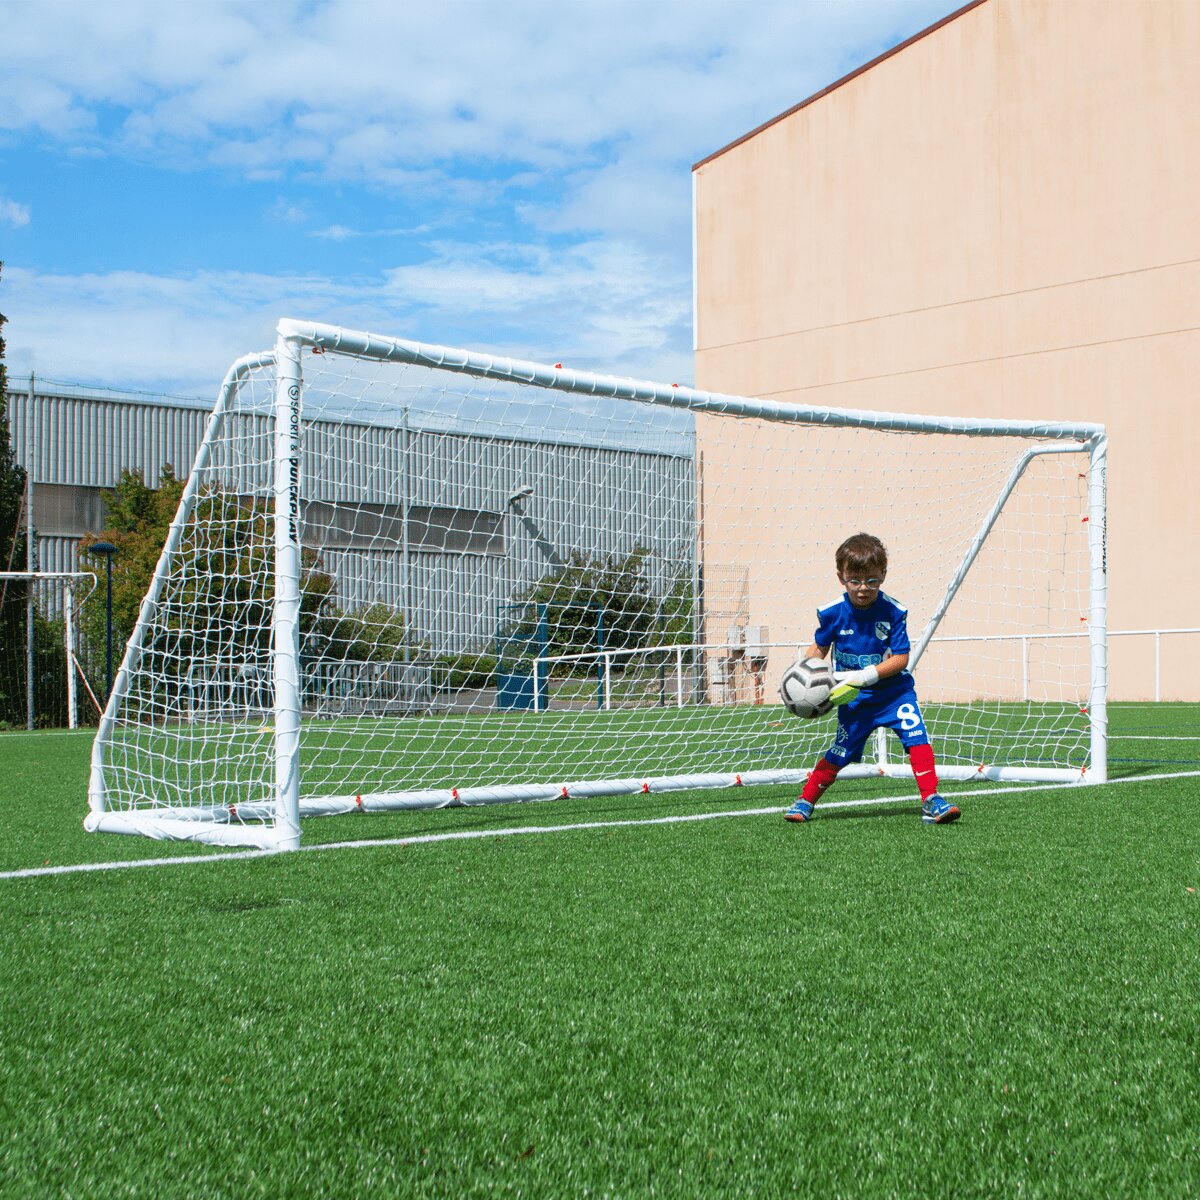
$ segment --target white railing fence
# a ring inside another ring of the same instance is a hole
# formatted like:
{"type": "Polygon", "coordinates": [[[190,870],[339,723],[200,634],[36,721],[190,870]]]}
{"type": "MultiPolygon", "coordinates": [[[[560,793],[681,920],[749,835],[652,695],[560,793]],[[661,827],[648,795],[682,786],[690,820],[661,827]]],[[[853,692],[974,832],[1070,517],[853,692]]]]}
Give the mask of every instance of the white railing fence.
{"type": "MultiPolygon", "coordinates": [[[[768,657],[775,651],[793,652],[793,643],[771,642],[756,648],[759,654],[748,654],[744,645],[733,643],[691,643],[539,656],[531,666],[538,681],[549,681],[556,666],[579,668],[594,664],[598,668],[597,707],[612,709],[614,672],[629,668],[636,659],[659,659],[659,673],[671,682],[662,692],[664,702],[679,707],[696,702],[695,692],[698,685],[697,664],[701,659],[707,664],[710,694],[719,702],[735,663],[752,676],[761,675],[768,657]]],[[[951,636],[931,639],[930,644],[1018,642],[1021,648],[1021,700],[1030,701],[1030,648],[1035,643],[1054,640],[1090,638],[1089,631],[1072,632],[951,636]]],[[[1107,638],[1151,638],[1155,703],[1162,701],[1162,646],[1165,638],[1200,634],[1200,627],[1108,631],[1107,638]]],[[[761,680],[755,685],[763,694],[758,698],[772,704],[776,700],[772,689],[761,680]]],[[[534,688],[534,709],[541,707],[542,688],[534,688]]],[[[735,696],[730,702],[744,702],[735,696]]]]}
{"type": "MultiPolygon", "coordinates": [[[[934,640],[941,643],[1021,642],[1022,681],[1021,700],[1029,700],[1030,648],[1032,643],[1041,641],[1086,638],[1090,636],[1088,631],[1072,632],[971,636],[955,636],[934,640]]],[[[1107,634],[1108,639],[1140,637],[1153,637],[1153,655],[1154,701],[1161,702],[1162,684],[1162,639],[1169,636],[1184,635],[1200,635],[1200,628],[1170,628],[1166,629],[1110,630],[1107,634]]]]}

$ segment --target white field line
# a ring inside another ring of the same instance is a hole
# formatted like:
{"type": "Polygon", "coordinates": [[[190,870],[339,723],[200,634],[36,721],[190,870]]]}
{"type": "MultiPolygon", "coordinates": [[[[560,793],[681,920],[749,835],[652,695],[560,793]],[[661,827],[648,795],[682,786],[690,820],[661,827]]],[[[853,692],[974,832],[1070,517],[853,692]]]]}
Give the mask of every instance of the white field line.
{"type": "MultiPolygon", "coordinates": [[[[453,841],[626,827],[663,825],[717,819],[781,814],[786,806],[643,818],[550,825],[458,831],[382,839],[369,839],[301,846],[300,853],[357,848],[407,846],[453,841]]],[[[91,872],[230,861],[279,855],[277,850],[247,850],[204,855],[102,863],[67,865],[0,872],[0,880],[91,872]]],[[[971,788],[969,792],[951,794],[956,801],[964,796],[1009,795],[1080,787],[1073,783],[1049,783],[1023,786],[1012,785],[984,788],[971,788]]],[[[915,802],[915,796],[910,792],[900,796],[821,802],[821,811],[915,802]]],[[[1200,770],[1129,777],[1111,781],[1103,786],[1200,777],[1200,770]]]]}
{"type": "Polygon", "coordinates": [[[81,737],[85,736],[95,737],[95,727],[88,727],[83,729],[21,730],[11,730],[0,733],[0,742],[13,739],[28,738],[81,737]]]}
{"type": "Polygon", "coordinates": [[[1109,735],[1109,742],[1131,740],[1162,741],[1173,741],[1196,742],[1200,741],[1200,735],[1175,735],[1167,736],[1145,735],[1126,735],[1109,735]]]}

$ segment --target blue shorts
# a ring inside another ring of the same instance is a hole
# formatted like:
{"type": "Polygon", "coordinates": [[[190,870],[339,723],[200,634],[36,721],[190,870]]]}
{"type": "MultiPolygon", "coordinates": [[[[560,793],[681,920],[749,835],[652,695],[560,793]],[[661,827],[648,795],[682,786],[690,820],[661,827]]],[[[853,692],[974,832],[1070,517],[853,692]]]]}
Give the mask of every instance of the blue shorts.
{"type": "Polygon", "coordinates": [[[823,757],[839,769],[851,763],[859,762],[867,739],[874,729],[881,727],[893,729],[906,749],[930,742],[914,689],[908,688],[901,692],[880,698],[861,698],[838,709],[838,727],[834,743],[823,757]]]}

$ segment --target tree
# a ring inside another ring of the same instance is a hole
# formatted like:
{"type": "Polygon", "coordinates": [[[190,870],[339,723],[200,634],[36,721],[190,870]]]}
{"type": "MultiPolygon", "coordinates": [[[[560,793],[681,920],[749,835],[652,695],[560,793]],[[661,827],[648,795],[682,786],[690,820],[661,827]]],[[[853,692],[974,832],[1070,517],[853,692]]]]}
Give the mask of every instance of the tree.
{"type": "MultiPolygon", "coordinates": [[[[98,534],[86,534],[79,543],[80,565],[102,572],[104,565],[88,552],[96,543],[109,542],[117,548],[112,560],[113,602],[113,637],[116,659],[134,627],[142,599],[148,587],[182,491],[184,482],[176,478],[171,465],[163,467],[158,489],[148,486],[139,470],[122,470],[116,488],[103,493],[107,526],[98,534]]],[[[81,624],[93,670],[104,651],[106,636],[105,587],[103,578],[85,608],[81,624]]]]}
{"type": "MultiPolygon", "coordinates": [[[[377,603],[355,612],[342,612],[327,601],[313,608],[311,620],[305,621],[305,600],[309,592],[302,591],[301,658],[329,661],[392,663],[406,661],[414,656],[403,614],[377,603]]],[[[308,572],[302,584],[313,590],[319,572],[308,572]]]]}
{"type": "MultiPolygon", "coordinates": [[[[222,662],[236,669],[239,664],[266,661],[272,649],[271,609],[274,596],[272,512],[266,498],[240,495],[212,486],[198,495],[178,548],[173,579],[158,615],[154,638],[143,645],[143,663],[151,676],[165,682],[186,674],[192,664],[222,662]]],[[[118,547],[113,559],[113,609],[114,643],[121,648],[132,632],[185,485],[167,465],[156,490],[149,487],[138,471],[123,471],[116,487],[105,493],[106,529],[81,541],[82,552],[104,540],[118,547]]],[[[412,656],[403,615],[379,605],[348,613],[334,604],[334,580],[313,548],[301,549],[301,657],[307,660],[396,662],[412,656]]],[[[104,646],[104,605],[91,604],[85,622],[89,644],[104,646]]]]}
{"type": "Polygon", "coordinates": [[[652,644],[653,636],[659,632],[659,605],[652,592],[648,569],[649,549],[639,546],[626,555],[588,556],[575,551],[568,562],[547,575],[516,598],[526,608],[507,635],[508,641],[537,638],[537,625],[543,615],[548,652],[555,654],[585,653],[601,648],[608,650],[629,649],[652,644]]]}
{"type": "MultiPolygon", "coordinates": [[[[7,403],[7,385],[3,331],[6,318],[0,313],[0,571],[28,570],[28,550],[23,517],[23,502],[26,484],[26,472],[15,461],[11,441],[7,403]]],[[[25,634],[26,606],[29,584],[25,582],[0,581],[0,645],[6,652],[0,666],[0,723],[24,724],[26,715],[25,634]]]]}
{"type": "Polygon", "coordinates": [[[675,581],[662,603],[660,613],[662,632],[661,643],[667,645],[689,644],[694,642],[696,635],[696,615],[695,588],[690,564],[685,564],[685,568],[676,576],[675,581]]]}

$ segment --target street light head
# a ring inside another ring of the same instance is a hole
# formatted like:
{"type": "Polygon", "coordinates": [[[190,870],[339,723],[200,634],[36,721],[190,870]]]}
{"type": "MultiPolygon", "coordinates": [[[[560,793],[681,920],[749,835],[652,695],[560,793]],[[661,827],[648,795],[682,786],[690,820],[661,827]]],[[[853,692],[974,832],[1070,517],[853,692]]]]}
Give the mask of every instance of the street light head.
{"type": "Polygon", "coordinates": [[[521,501],[525,500],[532,496],[534,492],[532,485],[525,484],[517,487],[509,496],[506,502],[506,507],[512,507],[521,501]]]}
{"type": "Polygon", "coordinates": [[[97,542],[88,548],[88,553],[110,556],[118,552],[118,547],[110,542],[97,542]]]}

